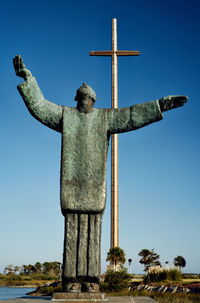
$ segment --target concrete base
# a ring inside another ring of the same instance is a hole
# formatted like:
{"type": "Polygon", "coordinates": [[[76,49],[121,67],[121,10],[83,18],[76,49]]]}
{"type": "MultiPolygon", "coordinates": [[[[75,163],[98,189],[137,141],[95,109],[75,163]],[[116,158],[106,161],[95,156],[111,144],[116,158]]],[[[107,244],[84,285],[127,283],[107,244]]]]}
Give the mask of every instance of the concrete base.
{"type": "Polygon", "coordinates": [[[54,294],[53,292],[52,300],[50,301],[59,302],[63,302],[78,303],[76,302],[91,303],[98,302],[98,303],[107,301],[106,295],[105,293],[95,292],[73,292],[75,293],[67,292],[55,292],[54,294]]]}

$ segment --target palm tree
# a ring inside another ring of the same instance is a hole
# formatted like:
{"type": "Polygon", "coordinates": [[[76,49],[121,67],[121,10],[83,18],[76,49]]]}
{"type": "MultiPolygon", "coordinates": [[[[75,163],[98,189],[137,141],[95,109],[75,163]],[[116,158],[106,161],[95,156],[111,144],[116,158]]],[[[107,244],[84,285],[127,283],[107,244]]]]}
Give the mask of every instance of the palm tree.
{"type": "Polygon", "coordinates": [[[186,262],[184,258],[181,256],[176,256],[178,257],[174,258],[174,265],[180,269],[186,266],[186,262]]]}
{"type": "Polygon", "coordinates": [[[151,266],[161,266],[161,264],[159,260],[160,256],[155,253],[154,250],[155,249],[150,250],[146,249],[144,249],[140,251],[138,255],[142,257],[139,262],[142,264],[144,264],[145,269],[144,270],[144,271],[148,271],[151,266]]]}
{"type": "Polygon", "coordinates": [[[34,266],[35,270],[35,272],[40,274],[42,271],[42,264],[40,262],[36,262],[34,266]]]}
{"type": "Polygon", "coordinates": [[[14,266],[14,269],[15,275],[18,271],[19,273],[20,267],[19,266],[14,266]]]}
{"type": "Polygon", "coordinates": [[[22,271],[24,274],[28,274],[29,269],[28,271],[28,265],[22,265],[22,271]]]}
{"type": "Polygon", "coordinates": [[[10,275],[12,274],[14,269],[13,270],[13,265],[11,264],[7,266],[6,266],[4,270],[4,273],[10,275]]]}
{"type": "Polygon", "coordinates": [[[110,263],[114,265],[114,271],[116,271],[116,265],[119,264],[124,264],[126,261],[126,256],[123,250],[124,249],[122,249],[118,247],[113,247],[115,248],[110,248],[109,252],[107,253],[107,257],[106,261],[110,261],[110,263]]]}
{"type": "Polygon", "coordinates": [[[35,270],[34,266],[30,264],[29,264],[27,268],[28,270],[28,275],[32,274],[35,270]]]}

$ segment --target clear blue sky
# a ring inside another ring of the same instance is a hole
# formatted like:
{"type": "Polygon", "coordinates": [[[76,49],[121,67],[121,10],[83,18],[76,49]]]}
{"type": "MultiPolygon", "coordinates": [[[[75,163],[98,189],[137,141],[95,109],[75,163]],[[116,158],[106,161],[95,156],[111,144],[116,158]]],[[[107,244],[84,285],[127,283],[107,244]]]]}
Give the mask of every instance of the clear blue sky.
{"type": "MultiPolygon", "coordinates": [[[[200,252],[199,229],[200,207],[200,162],[199,117],[200,29],[199,15],[200,5],[198,0],[168,0],[164,1],[148,0],[101,1],[81,0],[71,1],[52,0],[19,1],[0,1],[0,55],[1,61],[0,66],[1,134],[0,165],[1,169],[0,226],[1,233],[0,270],[9,264],[18,265],[57,260],[62,261],[63,237],[63,217],[60,211],[59,192],[60,151],[61,147],[60,135],[34,120],[27,110],[16,88],[22,80],[15,76],[11,60],[16,54],[21,53],[26,65],[36,77],[42,91],[47,99],[61,105],[75,106],[74,98],[76,89],[84,82],[92,86],[96,92],[98,99],[95,107],[110,107],[111,99],[111,62],[109,57],[89,57],[89,51],[111,49],[111,23],[114,16],[118,21],[118,50],[141,50],[140,57],[119,57],[119,107],[150,101],[171,94],[181,94],[189,96],[190,102],[181,108],[165,113],[162,121],[134,132],[119,135],[119,202],[120,246],[133,261],[131,271],[138,273],[143,272],[143,266],[139,264],[138,252],[143,248],[154,249],[160,255],[162,264],[167,260],[171,266],[175,256],[180,255],[185,257],[187,264],[185,272],[200,272],[200,252]]],[[[102,239],[102,272],[106,267],[106,256],[110,243],[110,153],[109,153],[107,182],[108,188],[106,209],[103,220],[102,239]]]]}

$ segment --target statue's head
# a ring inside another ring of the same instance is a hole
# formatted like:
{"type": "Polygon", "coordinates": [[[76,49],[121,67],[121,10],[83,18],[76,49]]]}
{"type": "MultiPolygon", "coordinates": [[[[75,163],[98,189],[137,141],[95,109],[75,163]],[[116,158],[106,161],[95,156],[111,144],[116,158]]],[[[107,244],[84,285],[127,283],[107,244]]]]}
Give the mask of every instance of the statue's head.
{"type": "Polygon", "coordinates": [[[96,100],[96,95],[93,89],[85,83],[83,83],[83,84],[76,92],[75,101],[79,101],[83,98],[85,97],[89,97],[93,99],[94,103],[96,100]]]}

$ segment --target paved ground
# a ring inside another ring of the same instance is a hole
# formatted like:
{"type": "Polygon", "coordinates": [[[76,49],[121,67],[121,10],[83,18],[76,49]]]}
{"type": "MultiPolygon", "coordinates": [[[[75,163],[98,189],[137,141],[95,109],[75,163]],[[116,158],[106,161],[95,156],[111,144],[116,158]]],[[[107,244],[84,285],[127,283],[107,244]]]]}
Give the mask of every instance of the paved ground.
{"type": "Polygon", "coordinates": [[[143,296],[133,297],[128,296],[126,297],[108,297],[108,301],[110,301],[112,303],[157,303],[157,302],[149,297],[141,297],[143,296]]]}
{"type": "MultiPolygon", "coordinates": [[[[158,303],[158,302],[148,297],[132,297],[128,296],[126,297],[108,297],[108,303],[158,303]]],[[[48,301],[51,301],[51,297],[34,297],[28,296],[30,297],[25,297],[14,299],[4,300],[0,300],[0,303],[44,303],[48,301]]]]}

